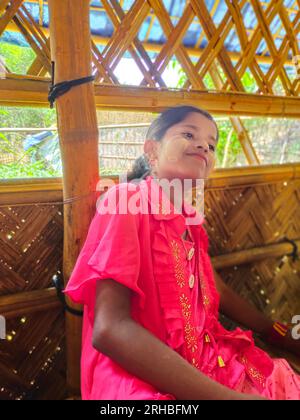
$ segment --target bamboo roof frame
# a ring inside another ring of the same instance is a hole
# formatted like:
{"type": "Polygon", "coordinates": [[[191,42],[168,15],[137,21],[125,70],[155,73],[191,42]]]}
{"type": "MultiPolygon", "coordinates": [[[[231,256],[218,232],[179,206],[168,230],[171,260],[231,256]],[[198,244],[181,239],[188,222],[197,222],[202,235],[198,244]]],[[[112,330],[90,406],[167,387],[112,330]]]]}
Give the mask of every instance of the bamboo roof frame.
{"type": "MultiPolygon", "coordinates": [[[[151,20],[145,40],[143,41],[143,45],[147,51],[159,52],[162,45],[148,42],[149,35],[156,16],[154,12],[150,11],[151,20]]],[[[43,7],[46,1],[42,0],[26,0],[26,3],[39,4],[39,23],[40,29],[48,38],[49,34],[49,29],[43,25],[43,7]]],[[[203,38],[203,35],[201,35],[195,47],[186,48],[190,56],[199,57],[201,53],[200,43],[203,38]]],[[[92,38],[96,45],[106,45],[109,39],[109,38],[92,34],[92,38]]],[[[265,50],[265,55],[257,55],[257,61],[260,63],[272,63],[272,58],[267,55],[268,50],[265,50]]],[[[7,30],[14,32],[19,30],[18,29],[12,20],[7,26],[7,30]]],[[[108,10],[101,6],[98,7],[90,6],[90,11],[104,12],[108,10]]],[[[219,0],[214,3],[211,13],[213,18],[220,2],[219,0]]],[[[285,9],[287,14],[290,16],[295,13],[296,7],[290,7],[285,9]]],[[[241,55],[235,52],[230,52],[229,54],[232,59],[237,60],[239,59],[241,55]]],[[[282,39],[282,35],[280,35],[280,28],[276,34],[276,39],[282,39]]],[[[178,16],[170,16],[173,21],[178,22],[179,18],[178,16]]],[[[255,29],[247,28],[248,33],[253,33],[255,29]]],[[[287,60],[285,64],[293,65],[292,60],[287,60]]],[[[262,5],[266,5],[269,3],[261,2],[262,5]]],[[[196,17],[192,22],[197,23],[196,17]]],[[[122,7],[122,1],[121,3],[121,9],[122,7]]]]}
{"type": "MultiPolygon", "coordinates": [[[[160,75],[173,54],[179,54],[178,58],[189,79],[185,87],[198,88],[205,88],[202,81],[203,76],[215,59],[219,61],[228,78],[221,90],[226,90],[230,85],[233,90],[244,91],[240,79],[247,67],[249,67],[261,92],[273,94],[272,86],[277,77],[280,77],[287,95],[299,96],[299,82],[297,78],[291,84],[283,66],[296,64],[287,56],[291,49],[295,58],[300,54],[297,39],[300,28],[300,11],[297,12],[297,0],[295,0],[294,7],[288,10],[283,5],[282,1],[274,0],[266,4],[266,10],[262,9],[263,2],[255,0],[250,2],[256,13],[259,24],[253,31],[245,28],[242,22],[241,8],[245,4],[244,0],[235,3],[225,0],[228,10],[218,27],[214,26],[213,19],[215,6],[210,15],[204,1],[189,1],[182,17],[177,19],[178,23],[175,28],[172,23],[176,17],[169,17],[166,10],[160,1],[136,2],[126,15],[117,1],[112,1],[103,0],[103,7],[95,9],[105,11],[110,18],[115,28],[112,38],[94,39],[92,43],[92,49],[94,56],[94,62],[100,82],[119,84],[111,70],[119,61],[125,51],[131,52],[138,66],[144,75],[149,86],[155,86],[154,81],[161,87],[166,87],[160,75]],[[139,42],[135,36],[143,20],[149,15],[154,16],[158,19],[167,37],[167,44],[155,46],[139,42]],[[190,23],[195,20],[200,22],[209,43],[203,50],[183,47],[181,41],[190,23]],[[272,35],[268,29],[275,17],[280,17],[281,26],[287,34],[282,39],[280,51],[276,49],[272,35]],[[234,28],[239,38],[242,50],[240,54],[224,50],[223,46],[226,36],[234,28]],[[262,56],[256,54],[256,49],[262,40],[266,40],[269,54],[262,56]],[[152,65],[147,53],[150,50],[160,50],[156,65],[152,65]],[[259,66],[262,62],[272,64],[267,77],[263,74],[259,66]],[[200,59],[194,70],[190,60],[194,53],[200,59]],[[131,28],[131,35],[122,38],[126,25],[131,28]],[[97,41],[106,46],[102,55],[96,46],[97,41]],[[137,52],[148,67],[148,72],[137,52]],[[204,61],[205,67],[200,69],[204,61]],[[234,83],[231,77],[236,78],[234,83]],[[239,72],[236,74],[235,66],[239,72]],[[237,65],[231,65],[237,61],[237,65]]],[[[5,11],[0,20],[0,35],[7,29],[20,32],[25,38],[37,55],[28,72],[32,75],[45,76],[51,67],[49,36],[44,33],[48,31],[36,23],[31,15],[23,4],[26,0],[13,0],[10,7],[5,11]]],[[[31,0],[32,3],[39,3],[41,12],[43,2],[39,0],[31,0]]],[[[2,9],[7,4],[2,2],[2,9]]]]}

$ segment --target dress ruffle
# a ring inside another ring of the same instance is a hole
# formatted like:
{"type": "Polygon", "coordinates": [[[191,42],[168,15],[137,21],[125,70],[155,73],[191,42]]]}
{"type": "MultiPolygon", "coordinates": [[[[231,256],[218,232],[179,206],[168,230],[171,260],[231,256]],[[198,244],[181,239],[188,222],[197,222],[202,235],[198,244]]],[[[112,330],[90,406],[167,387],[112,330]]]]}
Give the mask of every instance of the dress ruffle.
{"type": "Polygon", "coordinates": [[[167,333],[166,343],[184,357],[185,355],[183,349],[185,342],[183,331],[184,327],[181,310],[178,301],[178,297],[177,286],[175,282],[174,276],[172,256],[170,252],[167,236],[163,222],[157,222],[157,229],[154,233],[152,247],[154,263],[154,276],[157,286],[160,304],[162,311],[167,333]]]}

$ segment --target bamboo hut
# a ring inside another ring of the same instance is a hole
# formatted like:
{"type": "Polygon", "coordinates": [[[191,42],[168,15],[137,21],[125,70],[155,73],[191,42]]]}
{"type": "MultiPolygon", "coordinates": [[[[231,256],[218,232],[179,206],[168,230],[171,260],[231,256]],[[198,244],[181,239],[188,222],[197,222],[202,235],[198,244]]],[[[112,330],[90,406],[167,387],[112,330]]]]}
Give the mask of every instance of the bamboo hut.
{"type": "MultiPolygon", "coordinates": [[[[297,253],[300,242],[300,163],[287,161],[264,166],[241,117],[287,118],[296,120],[300,118],[300,0],[217,0],[213,1],[193,0],[92,0],[0,0],[0,42],[6,35],[8,42],[21,36],[34,52],[34,59],[26,74],[14,74],[3,61],[0,80],[0,106],[49,108],[48,92],[51,85],[93,76],[94,80],[65,90],[55,101],[63,169],[63,178],[0,180],[0,316],[7,321],[5,340],[0,340],[0,399],[61,399],[79,394],[81,318],[76,311],[81,310],[70,303],[75,312],[65,311],[52,284],[53,275],[58,274],[67,282],[86,235],[95,208],[96,186],[99,179],[97,110],[158,112],[174,104],[193,104],[206,109],[215,115],[228,116],[241,145],[247,164],[243,167],[218,169],[206,185],[206,217],[211,246],[210,252],[215,266],[234,289],[271,317],[287,321],[300,312],[300,263],[297,253]],[[133,60],[142,77],[136,85],[122,85],[114,73],[125,53],[133,60]],[[172,59],[177,60],[186,79],[180,89],[170,88],[164,81],[163,73],[172,59]],[[245,85],[245,71],[252,76],[255,88],[250,92],[245,85]],[[280,95],[274,87],[280,84],[280,95]],[[208,87],[207,76],[213,84],[208,87]]],[[[299,361],[290,358],[291,363],[299,371],[299,361]]]]}

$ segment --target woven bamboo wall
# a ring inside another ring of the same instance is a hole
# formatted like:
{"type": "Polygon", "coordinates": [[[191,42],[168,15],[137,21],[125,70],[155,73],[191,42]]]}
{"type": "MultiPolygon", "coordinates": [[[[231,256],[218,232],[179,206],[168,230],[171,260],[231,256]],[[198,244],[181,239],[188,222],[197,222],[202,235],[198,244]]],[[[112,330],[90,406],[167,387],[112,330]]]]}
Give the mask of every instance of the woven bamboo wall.
{"type": "Polygon", "coordinates": [[[62,268],[63,219],[61,200],[62,193],[60,184],[49,182],[39,185],[35,183],[14,184],[16,183],[0,184],[0,313],[7,318],[6,341],[0,340],[0,399],[54,399],[63,398],[66,392],[65,370],[66,364],[64,350],[64,314],[53,290],[49,289],[54,274],[62,268]]]}
{"type": "MultiPolygon", "coordinates": [[[[231,178],[220,178],[217,185],[217,180],[211,181],[211,186],[207,189],[205,198],[206,204],[207,229],[211,240],[211,255],[216,256],[283,242],[285,237],[295,241],[300,240],[300,180],[299,165],[271,167],[265,171],[263,167],[252,177],[251,170],[247,176],[245,170],[230,170],[231,178]]],[[[274,319],[278,319],[290,323],[293,316],[300,313],[300,259],[293,262],[292,258],[285,254],[278,257],[270,257],[264,260],[242,265],[238,265],[221,270],[222,276],[230,286],[253,303],[256,307],[274,319]]],[[[289,246],[289,253],[293,252],[293,247],[289,246]]]]}
{"type": "MultiPolygon", "coordinates": [[[[7,341],[0,341],[0,399],[41,399],[64,398],[66,391],[65,383],[64,330],[64,317],[54,292],[49,288],[52,276],[62,267],[62,194],[60,181],[44,181],[24,184],[0,184],[0,242],[0,313],[8,316],[7,341]],[[25,253],[23,250],[31,244],[25,253]]],[[[247,168],[217,171],[208,183],[206,193],[206,206],[207,228],[210,239],[210,254],[214,257],[234,252],[277,243],[285,236],[294,240],[300,240],[300,165],[285,165],[276,167],[247,168]]],[[[290,257],[282,256],[253,263],[238,265],[220,270],[223,278],[239,293],[255,304],[258,308],[274,318],[290,321],[292,315],[300,314],[300,260],[293,263],[290,257]]]]}

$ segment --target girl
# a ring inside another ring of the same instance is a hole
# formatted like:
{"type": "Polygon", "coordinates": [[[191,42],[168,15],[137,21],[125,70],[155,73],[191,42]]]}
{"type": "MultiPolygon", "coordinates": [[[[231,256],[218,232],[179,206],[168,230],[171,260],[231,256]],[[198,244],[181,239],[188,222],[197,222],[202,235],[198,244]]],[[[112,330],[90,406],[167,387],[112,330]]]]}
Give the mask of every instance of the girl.
{"type": "Polygon", "coordinates": [[[172,189],[170,195],[165,181],[175,181],[183,186],[189,179],[194,187],[199,179],[207,179],[213,170],[218,139],[218,129],[211,115],[200,109],[189,106],[179,106],[165,111],[151,125],[146,137],[143,156],[137,160],[128,179],[135,182],[122,183],[109,189],[102,197],[85,242],[65,292],[76,302],[84,305],[84,317],[81,370],[83,399],[116,400],[162,400],[173,399],[190,400],[213,399],[300,399],[300,380],[284,360],[274,360],[255,346],[251,333],[238,329],[232,332],[225,330],[218,321],[219,309],[229,316],[299,354],[300,346],[290,337],[286,328],[279,323],[274,324],[232,292],[213,270],[208,254],[208,240],[201,215],[172,189]]]}

